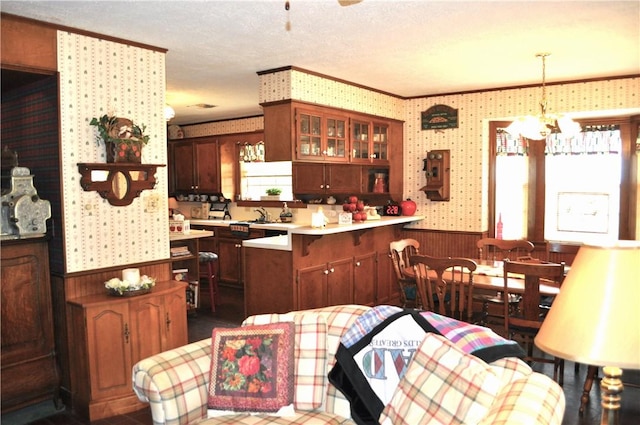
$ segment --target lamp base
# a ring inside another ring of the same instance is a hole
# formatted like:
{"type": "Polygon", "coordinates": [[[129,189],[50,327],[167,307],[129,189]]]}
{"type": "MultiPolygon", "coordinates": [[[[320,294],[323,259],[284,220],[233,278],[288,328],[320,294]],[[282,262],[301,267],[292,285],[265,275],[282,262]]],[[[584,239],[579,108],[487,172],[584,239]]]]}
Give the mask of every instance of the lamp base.
{"type": "Polygon", "coordinates": [[[604,376],[601,381],[600,385],[601,389],[601,402],[602,408],[601,425],[619,425],[619,413],[621,405],[621,396],[623,389],[623,384],[621,379],[622,371],[619,367],[610,367],[608,366],[603,368],[603,372],[604,376]]]}

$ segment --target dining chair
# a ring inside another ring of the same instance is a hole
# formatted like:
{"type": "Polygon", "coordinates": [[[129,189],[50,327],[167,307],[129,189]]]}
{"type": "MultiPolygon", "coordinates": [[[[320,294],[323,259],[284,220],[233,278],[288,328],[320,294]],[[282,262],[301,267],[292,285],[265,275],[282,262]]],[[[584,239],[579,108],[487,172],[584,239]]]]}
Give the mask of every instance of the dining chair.
{"type": "Polygon", "coordinates": [[[472,260],[463,258],[449,258],[433,257],[425,255],[415,255],[410,258],[410,262],[414,269],[419,296],[423,303],[423,308],[469,323],[473,323],[473,275],[478,265],[472,260]]]}
{"type": "Polygon", "coordinates": [[[422,305],[417,292],[415,277],[406,275],[405,270],[411,266],[409,260],[411,256],[419,254],[420,245],[418,241],[410,238],[390,242],[389,249],[389,255],[391,259],[397,282],[400,289],[400,299],[402,306],[406,308],[411,303],[416,308],[420,308],[422,305]]]}
{"type": "MultiPolygon", "coordinates": [[[[479,260],[499,261],[506,259],[523,261],[526,260],[533,260],[531,254],[534,249],[534,245],[530,241],[523,239],[509,239],[483,238],[477,241],[476,245],[478,249],[478,256],[479,260]]],[[[483,317],[480,324],[486,325],[488,321],[489,315],[490,305],[495,305],[497,310],[501,310],[499,307],[503,305],[506,298],[500,293],[496,294],[476,293],[473,298],[482,304],[482,309],[483,317]]],[[[509,299],[509,304],[511,308],[516,307],[520,297],[516,296],[509,299]]],[[[502,319],[501,315],[495,312],[492,316],[502,319]]]]}
{"type": "Polygon", "coordinates": [[[546,315],[544,311],[540,306],[540,284],[543,279],[545,284],[551,283],[560,286],[564,276],[564,264],[541,262],[522,262],[505,260],[503,266],[503,290],[506,298],[512,295],[508,285],[509,278],[519,278],[524,280],[524,292],[520,294],[521,298],[517,308],[512,310],[507,303],[503,304],[504,308],[504,329],[505,337],[512,339],[519,335],[522,343],[525,347],[527,354],[523,360],[550,363],[554,364],[554,373],[553,378],[562,386],[564,373],[564,360],[557,357],[549,358],[542,354],[538,355],[533,352],[535,336],[539,330],[546,315]]]}

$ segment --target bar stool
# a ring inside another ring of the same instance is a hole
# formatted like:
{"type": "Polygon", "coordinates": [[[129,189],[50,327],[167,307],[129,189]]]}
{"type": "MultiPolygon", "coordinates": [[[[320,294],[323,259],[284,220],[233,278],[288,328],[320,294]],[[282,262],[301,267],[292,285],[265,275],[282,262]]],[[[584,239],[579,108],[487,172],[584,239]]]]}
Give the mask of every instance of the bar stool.
{"type": "Polygon", "coordinates": [[[218,254],[211,252],[199,252],[199,279],[205,279],[208,281],[209,295],[211,307],[211,311],[215,313],[216,306],[219,302],[219,296],[217,280],[217,274],[218,254]]]}

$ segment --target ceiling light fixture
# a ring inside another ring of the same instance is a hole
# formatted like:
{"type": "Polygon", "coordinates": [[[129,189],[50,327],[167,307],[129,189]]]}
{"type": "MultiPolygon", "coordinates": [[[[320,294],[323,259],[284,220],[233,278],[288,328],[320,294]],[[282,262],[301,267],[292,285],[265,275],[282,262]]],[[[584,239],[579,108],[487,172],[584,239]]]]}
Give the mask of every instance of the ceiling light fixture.
{"type": "Polygon", "coordinates": [[[167,122],[168,121],[169,121],[175,117],[175,111],[171,106],[167,105],[165,105],[164,112],[164,116],[167,122]]]}
{"type": "Polygon", "coordinates": [[[541,113],[537,116],[526,116],[517,118],[504,130],[515,137],[521,136],[529,139],[538,140],[544,139],[553,131],[558,129],[567,136],[572,137],[578,134],[581,130],[580,125],[569,117],[555,114],[547,114],[546,83],[546,58],[551,53],[539,53],[535,56],[541,58],[542,62],[542,97],[540,103],[541,113]]]}

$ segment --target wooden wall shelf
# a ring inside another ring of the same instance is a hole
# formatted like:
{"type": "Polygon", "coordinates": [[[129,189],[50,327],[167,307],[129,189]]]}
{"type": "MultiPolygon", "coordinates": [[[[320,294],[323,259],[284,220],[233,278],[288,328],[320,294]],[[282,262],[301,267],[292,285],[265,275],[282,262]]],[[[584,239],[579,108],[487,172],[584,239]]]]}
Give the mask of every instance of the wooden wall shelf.
{"type": "Polygon", "coordinates": [[[125,206],[131,204],[134,199],[139,196],[143,190],[153,189],[157,183],[155,175],[157,167],[162,167],[166,165],[162,164],[116,163],[78,163],[78,169],[82,177],[80,181],[81,188],[86,191],[95,191],[99,193],[102,198],[107,199],[110,204],[116,206],[125,206]]]}

